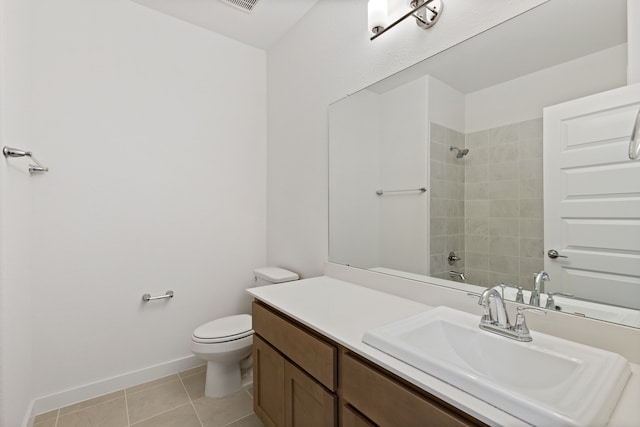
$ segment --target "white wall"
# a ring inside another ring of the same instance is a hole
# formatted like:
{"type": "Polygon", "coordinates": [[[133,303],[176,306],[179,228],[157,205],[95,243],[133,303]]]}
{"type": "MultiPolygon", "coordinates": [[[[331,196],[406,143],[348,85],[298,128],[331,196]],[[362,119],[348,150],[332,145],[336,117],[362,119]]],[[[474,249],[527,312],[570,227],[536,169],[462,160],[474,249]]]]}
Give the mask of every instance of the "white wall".
{"type": "Polygon", "coordinates": [[[292,268],[306,277],[322,274],[323,262],[327,260],[327,138],[327,109],[329,104],[344,96],[432,55],[439,51],[543,2],[543,0],[477,2],[473,0],[461,0],[447,3],[445,12],[436,26],[428,31],[421,30],[409,19],[371,43],[368,35],[366,1],[321,0],[281,41],[268,51],[268,199],[267,220],[268,262],[292,268]]]}
{"type": "MultiPolygon", "coordinates": [[[[6,144],[32,149],[51,172],[29,178],[24,161],[9,160],[2,172],[5,208],[2,213],[4,251],[1,265],[11,265],[11,271],[3,271],[3,346],[15,345],[3,355],[4,359],[22,358],[14,376],[23,375],[26,362],[32,371],[33,389],[26,393],[20,387],[29,387],[28,376],[19,381],[4,374],[3,394],[15,396],[15,413],[24,414],[24,394],[39,397],[192,355],[189,346],[192,330],[204,321],[250,309],[244,289],[252,285],[252,269],[266,263],[266,53],[124,0],[62,0],[54,2],[31,0],[6,0],[16,11],[7,30],[7,92],[4,96],[6,144]],[[173,300],[141,304],[142,293],[161,294],[171,288],[175,293],[173,300]],[[33,363],[29,363],[28,347],[33,334],[33,363]]],[[[13,414],[2,425],[18,425],[13,414]]]]}
{"type": "Polygon", "coordinates": [[[380,96],[366,89],[333,104],[329,107],[331,144],[329,151],[331,170],[329,186],[331,197],[329,204],[330,238],[331,246],[329,250],[332,259],[343,264],[352,264],[367,268],[380,266],[380,199],[375,193],[380,184],[380,153],[379,146],[381,121],[380,108],[380,96]]]}
{"type": "Polygon", "coordinates": [[[464,94],[441,81],[431,76],[428,77],[429,83],[428,93],[429,105],[429,115],[428,120],[457,131],[461,133],[465,133],[465,114],[466,106],[464,94]]]}
{"type": "MultiPolygon", "coordinates": [[[[428,144],[427,78],[424,77],[383,93],[380,97],[380,134],[379,143],[381,179],[379,185],[382,190],[392,190],[415,189],[428,186],[429,168],[427,160],[428,144]]],[[[429,270],[428,194],[417,192],[387,193],[379,197],[381,219],[380,226],[381,267],[427,274],[429,270]]]]}
{"type": "Polygon", "coordinates": [[[627,84],[631,84],[640,82],[640,1],[636,0],[627,0],[627,11],[628,49],[629,54],[628,71],[628,79],[627,84]]]}
{"type": "Polygon", "coordinates": [[[599,52],[576,59],[481,90],[466,95],[466,132],[468,133],[534,119],[541,118],[543,108],[548,106],[626,85],[627,45],[623,44],[599,52]]]}
{"type": "MultiPolygon", "coordinates": [[[[32,182],[26,169],[29,162],[25,159],[6,159],[0,155],[0,256],[0,366],[2,402],[0,409],[0,426],[16,426],[22,423],[33,394],[32,355],[32,315],[31,301],[33,293],[31,288],[30,261],[31,226],[32,182]]],[[[29,117],[25,112],[27,107],[22,95],[28,84],[20,78],[26,71],[26,22],[24,18],[29,9],[25,1],[9,0],[0,2],[0,117],[0,146],[8,145],[28,149],[22,136],[29,128],[29,117]]]]}

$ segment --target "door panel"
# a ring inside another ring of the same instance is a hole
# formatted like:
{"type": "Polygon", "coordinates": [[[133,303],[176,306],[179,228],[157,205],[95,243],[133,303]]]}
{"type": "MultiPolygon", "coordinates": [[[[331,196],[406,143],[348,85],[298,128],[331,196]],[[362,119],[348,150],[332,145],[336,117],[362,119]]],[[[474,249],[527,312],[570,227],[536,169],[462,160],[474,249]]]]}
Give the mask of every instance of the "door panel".
{"type": "Polygon", "coordinates": [[[544,181],[545,253],[552,248],[569,258],[545,258],[545,268],[551,278],[546,290],[560,291],[573,294],[580,298],[591,299],[617,305],[640,309],[640,163],[628,159],[628,145],[636,115],[640,106],[640,83],[546,108],[544,112],[544,181]]]}

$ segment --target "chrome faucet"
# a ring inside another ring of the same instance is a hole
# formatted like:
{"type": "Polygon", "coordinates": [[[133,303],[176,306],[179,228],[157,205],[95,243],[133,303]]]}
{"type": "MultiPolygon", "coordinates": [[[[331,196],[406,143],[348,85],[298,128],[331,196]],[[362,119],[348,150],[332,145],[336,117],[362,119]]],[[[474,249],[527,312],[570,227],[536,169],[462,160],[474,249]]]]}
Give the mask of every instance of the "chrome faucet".
{"type": "Polygon", "coordinates": [[[533,341],[525,320],[524,312],[529,310],[543,314],[547,314],[543,310],[532,308],[528,308],[518,307],[515,325],[510,324],[504,301],[501,296],[499,291],[494,288],[489,288],[482,293],[479,299],[478,304],[483,306],[483,314],[480,321],[479,327],[484,330],[523,342],[533,341]],[[495,301],[496,313],[495,320],[491,309],[491,300],[495,301]]]}
{"type": "Polygon", "coordinates": [[[543,281],[550,281],[549,275],[545,271],[541,271],[538,273],[534,274],[535,280],[534,288],[532,292],[530,297],[529,304],[535,306],[540,306],[540,296],[544,291],[544,286],[543,281]]]}
{"type": "Polygon", "coordinates": [[[481,295],[479,299],[478,304],[483,306],[483,315],[481,319],[480,326],[481,328],[486,329],[485,327],[496,328],[507,330],[511,327],[504,302],[499,292],[494,288],[487,288],[481,295]],[[496,313],[495,320],[491,309],[491,299],[495,300],[496,313]]]}

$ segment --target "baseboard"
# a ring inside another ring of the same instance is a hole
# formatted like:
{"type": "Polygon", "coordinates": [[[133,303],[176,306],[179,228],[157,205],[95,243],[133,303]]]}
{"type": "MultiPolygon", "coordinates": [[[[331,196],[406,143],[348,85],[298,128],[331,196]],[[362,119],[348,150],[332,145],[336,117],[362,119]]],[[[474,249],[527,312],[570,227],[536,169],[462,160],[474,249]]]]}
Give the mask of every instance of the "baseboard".
{"type": "Polygon", "coordinates": [[[31,410],[25,417],[25,422],[22,427],[27,427],[31,426],[36,415],[90,399],[126,388],[170,375],[201,365],[204,362],[193,355],[185,357],[120,375],[78,387],[34,399],[30,406],[31,410]]]}

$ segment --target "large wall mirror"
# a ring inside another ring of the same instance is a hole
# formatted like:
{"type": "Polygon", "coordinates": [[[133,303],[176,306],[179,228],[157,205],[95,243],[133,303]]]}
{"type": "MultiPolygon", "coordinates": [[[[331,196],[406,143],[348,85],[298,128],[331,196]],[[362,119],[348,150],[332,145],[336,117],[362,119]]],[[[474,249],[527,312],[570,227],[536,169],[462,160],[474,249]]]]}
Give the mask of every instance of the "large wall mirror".
{"type": "MultiPolygon", "coordinates": [[[[545,245],[545,205],[544,159],[548,154],[543,149],[543,111],[548,107],[627,85],[627,1],[552,0],[542,5],[332,104],[329,108],[330,130],[329,166],[330,170],[329,260],[336,263],[433,282],[484,287],[506,284],[505,296],[515,299],[521,286],[526,301],[534,284],[533,274],[544,270],[548,249],[545,245]]],[[[583,289],[571,289],[571,296],[556,295],[553,309],[640,327],[640,275],[626,274],[619,289],[608,287],[605,275],[593,274],[583,289]]],[[[640,242],[613,249],[640,263],[640,242]]],[[[561,277],[551,277],[545,292],[569,292],[558,285],[561,277]]]]}

